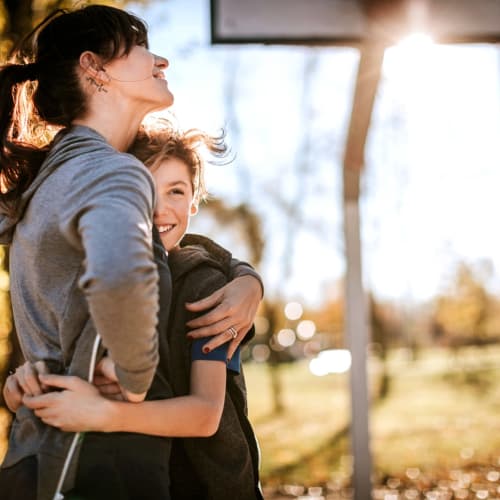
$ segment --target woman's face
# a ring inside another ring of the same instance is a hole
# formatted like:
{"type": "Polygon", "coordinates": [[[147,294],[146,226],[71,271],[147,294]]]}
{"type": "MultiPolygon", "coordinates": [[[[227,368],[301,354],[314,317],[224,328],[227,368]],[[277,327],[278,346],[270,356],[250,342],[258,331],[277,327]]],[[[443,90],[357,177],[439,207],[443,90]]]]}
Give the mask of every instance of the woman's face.
{"type": "Polygon", "coordinates": [[[151,172],[155,181],[157,194],[157,201],[154,213],[153,221],[159,232],[163,245],[167,251],[174,249],[187,231],[190,217],[197,212],[197,207],[193,200],[193,191],[190,172],[186,163],[176,158],[170,158],[163,161],[155,168],[151,172]]]}
{"type": "Polygon", "coordinates": [[[130,52],[103,65],[107,75],[110,79],[109,86],[121,93],[124,99],[130,99],[133,104],[144,105],[146,113],[171,106],[174,98],[168,87],[164,72],[170,63],[164,58],[153,54],[145,47],[141,45],[135,45],[130,52]]]}

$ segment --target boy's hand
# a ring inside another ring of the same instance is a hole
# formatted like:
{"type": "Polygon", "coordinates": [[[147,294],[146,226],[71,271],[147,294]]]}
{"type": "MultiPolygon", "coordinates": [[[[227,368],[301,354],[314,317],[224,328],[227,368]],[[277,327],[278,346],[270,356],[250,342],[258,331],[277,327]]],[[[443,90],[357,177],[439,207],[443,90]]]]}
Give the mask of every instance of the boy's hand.
{"type": "Polygon", "coordinates": [[[109,399],[120,400],[124,400],[132,402],[140,402],[144,400],[145,394],[135,394],[128,391],[119,384],[115,369],[115,364],[111,357],[107,356],[104,356],[97,365],[94,374],[93,383],[99,391],[101,395],[109,399]]]}
{"type": "Polygon", "coordinates": [[[108,398],[118,400],[123,400],[122,389],[118,382],[114,368],[114,364],[111,358],[106,356],[100,360],[95,369],[92,383],[99,391],[101,395],[108,398]]]}
{"type": "Polygon", "coordinates": [[[72,376],[50,375],[41,375],[47,385],[60,390],[37,396],[24,396],[23,401],[26,406],[34,411],[35,415],[39,417],[44,423],[59,428],[64,431],[72,432],[101,430],[104,407],[106,400],[100,396],[97,388],[78,377],[72,376]]]}
{"type": "Polygon", "coordinates": [[[47,365],[42,361],[38,361],[33,364],[27,361],[22,365],[17,368],[14,374],[9,375],[5,383],[3,390],[3,396],[7,406],[12,412],[16,412],[23,403],[22,399],[24,395],[33,396],[37,396],[47,392],[49,388],[41,382],[39,375],[49,373],[47,365]]]}

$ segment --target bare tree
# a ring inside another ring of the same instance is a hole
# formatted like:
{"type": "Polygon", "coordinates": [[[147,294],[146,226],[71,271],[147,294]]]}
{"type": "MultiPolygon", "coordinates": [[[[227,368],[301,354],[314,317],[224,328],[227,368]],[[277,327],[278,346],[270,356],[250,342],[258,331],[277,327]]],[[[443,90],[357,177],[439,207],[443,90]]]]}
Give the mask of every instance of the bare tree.
{"type": "MultiPolygon", "coordinates": [[[[296,160],[291,169],[285,175],[294,177],[299,180],[291,193],[285,189],[282,182],[273,183],[270,199],[273,209],[279,211],[284,225],[280,228],[284,233],[282,257],[279,264],[279,273],[282,286],[272,297],[264,300],[262,311],[268,321],[268,328],[264,338],[271,347],[268,363],[273,399],[273,410],[277,413],[284,411],[284,404],[282,398],[282,385],[279,373],[281,354],[272,347],[276,344],[276,334],[284,325],[284,317],[282,309],[284,302],[284,291],[292,271],[299,228],[304,225],[305,220],[303,203],[305,184],[309,183],[312,172],[312,149],[311,124],[314,119],[314,108],[312,102],[312,86],[318,62],[318,51],[310,50],[304,59],[302,96],[299,106],[303,131],[295,156],[296,160]]],[[[240,96],[238,90],[238,77],[241,73],[241,66],[238,53],[232,53],[227,61],[225,74],[224,95],[226,115],[233,146],[237,152],[241,139],[243,128],[236,110],[236,101],[240,96]]],[[[251,169],[241,160],[238,164],[238,185],[241,198],[251,204],[252,182],[251,169]]],[[[261,248],[265,255],[266,242],[262,241],[261,248]]],[[[254,244],[253,238],[249,238],[250,247],[254,244]]],[[[220,217],[216,211],[215,216],[220,217]]]]}

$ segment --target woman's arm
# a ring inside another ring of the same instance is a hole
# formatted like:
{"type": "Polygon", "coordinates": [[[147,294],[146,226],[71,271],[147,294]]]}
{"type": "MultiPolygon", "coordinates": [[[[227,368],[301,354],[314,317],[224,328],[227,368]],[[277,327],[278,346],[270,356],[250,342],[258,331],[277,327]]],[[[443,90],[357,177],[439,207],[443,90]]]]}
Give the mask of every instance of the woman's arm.
{"type": "Polygon", "coordinates": [[[224,264],[230,281],[223,286],[219,287],[209,294],[201,295],[202,299],[186,303],[187,310],[196,313],[205,313],[186,323],[190,329],[189,336],[194,339],[215,336],[205,345],[210,351],[229,341],[228,358],[230,359],[252,326],[258,307],[262,299],[264,287],[260,275],[247,263],[233,258],[229,252],[212,240],[203,236],[194,234],[185,234],[180,246],[193,245],[202,246],[208,253],[224,264]],[[238,334],[234,340],[228,328],[234,328],[238,334]]]}
{"type": "Polygon", "coordinates": [[[134,401],[143,400],[153,378],[158,362],[158,341],[156,329],[156,320],[158,309],[158,271],[153,259],[151,225],[154,195],[154,185],[151,177],[141,164],[128,155],[103,154],[95,160],[82,158],[82,165],[86,167],[88,162],[102,161],[98,168],[81,168],[64,194],[64,208],[59,214],[59,228],[70,245],[86,256],[78,284],[86,299],[91,318],[105,345],[116,364],[116,371],[127,398],[134,401]]]}
{"type": "Polygon", "coordinates": [[[218,428],[224,405],[226,382],[226,364],[219,361],[193,361],[191,367],[191,382],[189,395],[166,400],[146,401],[139,403],[132,403],[110,400],[102,397],[94,386],[76,377],[52,375],[40,375],[43,384],[64,390],[33,397],[25,396],[23,400],[26,406],[34,410],[35,414],[47,424],[57,427],[64,431],[134,432],[159,436],[184,437],[206,437],[214,434],[218,428]]]}
{"type": "MultiPolygon", "coordinates": [[[[243,275],[235,278],[224,286],[205,298],[193,303],[186,304],[187,309],[192,312],[200,312],[211,309],[208,313],[204,314],[189,322],[187,326],[192,329],[188,334],[191,339],[214,336],[205,346],[210,351],[230,340],[228,351],[228,359],[230,359],[247,334],[251,327],[261,301],[263,292],[262,282],[255,275],[255,270],[251,274],[243,275]],[[229,331],[230,326],[238,332],[236,338],[232,337],[229,331]]],[[[250,268],[242,263],[242,267],[250,268]]]]}

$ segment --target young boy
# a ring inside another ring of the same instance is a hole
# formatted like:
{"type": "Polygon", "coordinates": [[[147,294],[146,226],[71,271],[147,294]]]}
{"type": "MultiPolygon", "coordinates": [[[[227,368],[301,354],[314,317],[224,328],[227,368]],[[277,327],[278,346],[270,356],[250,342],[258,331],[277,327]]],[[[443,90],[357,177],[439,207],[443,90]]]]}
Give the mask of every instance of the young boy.
{"type": "Polygon", "coordinates": [[[203,159],[200,150],[203,146],[216,156],[225,154],[225,145],[221,138],[213,138],[195,129],[182,133],[167,127],[162,130],[141,131],[132,151],[150,170],[155,180],[157,195],[157,202],[153,221],[160,234],[161,241],[168,253],[168,260],[172,275],[173,296],[167,336],[170,350],[170,379],[176,396],[185,396],[194,413],[185,424],[187,433],[211,436],[207,438],[187,438],[174,440],[171,461],[172,498],[213,499],[231,498],[236,499],[261,498],[258,482],[258,446],[247,416],[246,391],[238,349],[229,362],[227,358],[227,344],[207,354],[202,352],[203,340],[195,340],[190,344],[186,336],[186,322],[192,319],[183,304],[194,301],[209,294],[227,283],[231,254],[210,240],[202,236],[186,235],[190,217],[196,214],[199,202],[206,196],[203,159]]]}

